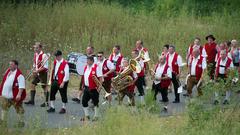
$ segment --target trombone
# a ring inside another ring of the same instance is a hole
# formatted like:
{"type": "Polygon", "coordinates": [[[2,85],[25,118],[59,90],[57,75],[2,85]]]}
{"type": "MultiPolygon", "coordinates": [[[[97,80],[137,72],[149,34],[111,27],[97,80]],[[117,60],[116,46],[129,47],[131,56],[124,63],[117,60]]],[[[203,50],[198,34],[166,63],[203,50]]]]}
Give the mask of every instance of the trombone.
{"type": "Polygon", "coordinates": [[[34,66],[26,77],[26,80],[30,78],[30,77],[33,73],[34,72],[36,67],[37,67],[41,64],[43,65],[39,68],[42,68],[46,63],[50,57],[51,56],[50,53],[47,53],[47,57],[41,62],[37,63],[38,64],[34,66]]]}

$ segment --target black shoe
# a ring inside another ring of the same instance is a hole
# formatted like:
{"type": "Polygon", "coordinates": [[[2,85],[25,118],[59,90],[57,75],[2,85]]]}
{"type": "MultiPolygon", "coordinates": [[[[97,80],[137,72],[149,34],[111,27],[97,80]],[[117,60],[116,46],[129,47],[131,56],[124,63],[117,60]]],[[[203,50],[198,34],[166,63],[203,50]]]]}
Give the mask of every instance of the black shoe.
{"type": "Polygon", "coordinates": [[[50,105],[47,103],[43,103],[39,106],[42,107],[48,107],[50,105]]]}
{"type": "Polygon", "coordinates": [[[224,100],[223,104],[225,105],[230,103],[229,102],[228,100],[224,100]]]}
{"type": "Polygon", "coordinates": [[[55,108],[50,107],[47,111],[49,113],[54,113],[55,112],[55,108]]]}
{"type": "Polygon", "coordinates": [[[72,98],[72,102],[73,101],[77,103],[78,103],[79,105],[81,100],[77,98],[72,98]]]}
{"type": "Polygon", "coordinates": [[[61,108],[61,111],[60,109],[59,114],[65,114],[66,113],[66,109],[65,108],[61,108]]]}
{"type": "Polygon", "coordinates": [[[90,119],[90,117],[88,116],[84,116],[86,117],[83,117],[79,120],[82,121],[89,121],[90,119]]]}
{"type": "Polygon", "coordinates": [[[181,102],[176,100],[171,103],[179,103],[181,102]]]}
{"type": "Polygon", "coordinates": [[[34,101],[29,100],[28,102],[23,102],[27,105],[35,105],[34,101]]]}
{"type": "Polygon", "coordinates": [[[214,105],[216,105],[220,103],[218,102],[220,101],[216,100],[214,101],[214,105]]]}
{"type": "Polygon", "coordinates": [[[188,97],[189,97],[189,94],[183,94],[183,96],[188,97]]]}

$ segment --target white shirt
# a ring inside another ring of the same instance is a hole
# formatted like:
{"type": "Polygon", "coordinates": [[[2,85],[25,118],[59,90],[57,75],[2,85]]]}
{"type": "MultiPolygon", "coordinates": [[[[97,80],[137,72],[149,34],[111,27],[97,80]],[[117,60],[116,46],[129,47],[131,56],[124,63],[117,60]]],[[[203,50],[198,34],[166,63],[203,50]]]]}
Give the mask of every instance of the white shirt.
{"type": "MultiPolygon", "coordinates": [[[[215,57],[215,62],[217,62],[219,57],[220,57],[220,52],[217,53],[215,57]],[[219,56],[219,57],[218,56],[219,56]]],[[[231,53],[227,52],[227,55],[229,58],[232,59],[231,53]]]]}
{"type": "Polygon", "coordinates": [[[38,70],[38,66],[35,66],[39,64],[38,61],[39,55],[43,54],[42,57],[42,62],[44,62],[46,63],[42,66],[47,69],[48,69],[48,59],[46,62],[46,60],[48,56],[45,54],[44,55],[42,50],[39,54],[37,53],[35,53],[36,57],[36,61],[34,61],[34,63],[33,68],[34,66],[36,70],[38,70]]]}
{"type": "MultiPolygon", "coordinates": [[[[13,84],[16,74],[17,70],[16,70],[12,72],[11,70],[7,76],[5,83],[4,82],[3,87],[2,96],[8,99],[13,99],[13,91],[12,93],[13,84]]],[[[19,75],[17,79],[18,83],[19,90],[20,89],[25,89],[25,80],[23,75],[19,75]]]]}
{"type": "MultiPolygon", "coordinates": [[[[168,61],[168,65],[172,70],[172,63],[175,53],[175,52],[172,54],[169,53],[168,61]]],[[[177,60],[177,65],[180,67],[184,66],[182,64],[182,59],[180,55],[178,55],[177,60]]]]}
{"type": "MultiPolygon", "coordinates": [[[[162,76],[166,63],[164,65],[158,64],[158,66],[156,70],[155,77],[155,78],[159,78],[162,77],[162,76]]],[[[171,68],[168,68],[167,71],[167,76],[170,78],[172,78],[172,72],[171,68]]],[[[154,79],[154,84],[159,84],[160,82],[161,81],[155,80],[154,79]]]]}
{"type": "MultiPolygon", "coordinates": [[[[94,65],[94,64],[90,66],[87,65],[86,71],[84,73],[84,82],[85,86],[88,86],[89,88],[89,80],[88,80],[91,70],[92,72],[92,68],[94,65]]],[[[98,77],[102,77],[103,75],[103,74],[101,69],[98,65],[96,71],[96,76],[98,77]]]]}
{"type": "MultiPolygon", "coordinates": [[[[117,61],[121,55],[121,53],[116,54],[118,55],[112,54],[113,55],[112,58],[112,62],[114,65],[116,70],[116,65],[117,61]]],[[[123,60],[122,59],[120,63],[122,64],[119,66],[123,66],[122,65],[123,60]]],[[[109,58],[110,60],[110,55],[109,58]]]]}
{"type": "MultiPolygon", "coordinates": [[[[109,60],[107,60],[107,65],[106,65],[109,69],[110,70],[114,70],[115,68],[114,64],[109,60]]],[[[102,60],[104,61],[98,61],[97,64],[102,72],[103,70],[103,64],[106,59],[102,60]]]]}
{"type": "MultiPolygon", "coordinates": [[[[64,69],[65,77],[64,75],[63,82],[67,82],[69,79],[69,67],[67,63],[64,69]]],[[[59,61],[57,60],[56,59],[56,64],[54,74],[54,78],[55,76],[57,80],[58,79],[57,72],[58,74],[58,70],[60,66],[60,65],[63,61],[63,59],[59,61]]]]}
{"type": "MultiPolygon", "coordinates": [[[[225,74],[225,69],[226,63],[228,58],[225,58],[225,60],[222,60],[221,58],[219,70],[219,74],[225,74]],[[225,67],[222,67],[223,66],[225,67]]],[[[233,63],[232,61],[229,68],[233,68],[234,66],[233,67],[233,63]]],[[[216,66],[217,68],[217,63],[216,66]]]]}
{"type": "Polygon", "coordinates": [[[201,66],[203,70],[206,69],[207,65],[206,63],[206,59],[204,58],[203,57],[202,64],[203,65],[197,65],[198,61],[200,58],[200,56],[199,56],[196,58],[193,57],[191,68],[191,73],[189,74],[194,75],[196,75],[196,66],[201,66]]]}

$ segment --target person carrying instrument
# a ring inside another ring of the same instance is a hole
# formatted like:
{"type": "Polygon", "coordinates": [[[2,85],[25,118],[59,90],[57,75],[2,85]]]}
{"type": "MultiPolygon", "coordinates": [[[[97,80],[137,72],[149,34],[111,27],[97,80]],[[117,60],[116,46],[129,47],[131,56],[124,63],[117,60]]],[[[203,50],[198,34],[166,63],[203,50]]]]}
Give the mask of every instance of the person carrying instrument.
{"type": "Polygon", "coordinates": [[[2,109],[1,116],[0,125],[5,126],[7,126],[7,115],[10,107],[13,105],[18,115],[18,121],[17,126],[22,127],[24,127],[24,109],[22,105],[22,101],[24,100],[26,96],[25,85],[25,79],[21,71],[18,67],[18,61],[14,60],[11,60],[9,63],[9,67],[5,73],[3,79],[3,80],[0,86],[0,91],[1,105],[2,109]]]}
{"type": "Polygon", "coordinates": [[[207,67],[206,60],[203,56],[200,55],[200,50],[198,48],[194,48],[192,54],[193,57],[192,57],[188,66],[188,73],[190,76],[188,77],[187,84],[187,94],[186,96],[192,97],[192,90],[195,84],[196,86],[197,84],[198,96],[200,96],[202,95],[201,87],[200,89],[203,79],[203,75],[206,68],[207,67]]]}
{"type": "Polygon", "coordinates": [[[144,101],[144,94],[145,96],[144,91],[144,87],[143,89],[144,85],[144,80],[145,82],[144,78],[145,74],[144,67],[144,62],[142,58],[140,57],[139,56],[139,51],[137,50],[133,50],[132,53],[132,58],[136,60],[138,63],[139,61],[139,63],[141,67],[141,71],[142,72],[138,73],[137,72],[138,78],[135,84],[137,88],[139,93],[140,99],[141,104],[145,104],[144,101]]]}
{"type": "Polygon", "coordinates": [[[33,80],[30,87],[31,87],[30,96],[30,100],[26,102],[25,103],[25,104],[30,105],[34,105],[35,103],[35,101],[36,87],[38,83],[41,83],[41,85],[44,91],[45,100],[46,101],[39,106],[44,107],[48,106],[49,94],[48,88],[47,86],[48,68],[48,56],[43,52],[42,48],[42,44],[40,42],[36,42],[34,46],[34,50],[35,54],[34,53],[34,58],[33,69],[34,67],[33,76],[33,80]]]}
{"type": "MultiPolygon", "coordinates": [[[[129,74],[130,76],[133,80],[129,85],[128,83],[128,87],[123,90],[119,91],[118,96],[119,101],[119,105],[121,105],[126,94],[128,96],[130,103],[129,101],[129,105],[134,106],[135,106],[134,92],[135,86],[135,82],[136,82],[138,77],[136,73],[134,72],[132,72],[129,74]]],[[[121,66],[120,72],[124,72],[128,67],[129,66],[129,62],[127,58],[124,58],[122,62],[122,68],[121,66]]]]}
{"type": "MultiPolygon", "coordinates": [[[[115,67],[113,63],[109,60],[104,57],[104,53],[102,52],[98,52],[97,57],[98,57],[98,61],[97,63],[98,67],[102,70],[104,80],[103,84],[102,84],[107,93],[111,93],[111,79],[112,79],[114,75],[115,67]]],[[[112,97],[111,95],[107,97],[107,99],[109,102],[110,105],[111,103],[112,97]]]]}
{"type": "Polygon", "coordinates": [[[169,67],[171,68],[172,72],[172,77],[171,79],[174,87],[175,99],[173,102],[174,103],[179,103],[180,101],[180,94],[178,93],[178,89],[180,86],[181,85],[179,79],[181,74],[182,60],[181,56],[177,53],[175,51],[175,47],[174,45],[170,45],[169,48],[169,52],[166,57],[166,61],[167,61],[169,67]]]}
{"type": "Polygon", "coordinates": [[[94,115],[93,120],[97,120],[99,117],[98,107],[99,101],[99,94],[98,87],[95,81],[94,80],[94,76],[97,77],[101,84],[103,81],[103,75],[102,71],[97,64],[94,64],[94,57],[90,56],[88,56],[87,60],[87,64],[84,69],[84,73],[82,77],[83,89],[82,103],[84,112],[84,116],[81,120],[83,121],[88,120],[90,119],[88,107],[88,103],[90,99],[91,99],[94,106],[94,115]]]}
{"type": "Polygon", "coordinates": [[[115,75],[113,76],[116,76],[119,72],[121,67],[123,56],[121,53],[121,50],[119,45],[115,45],[113,48],[113,52],[111,55],[110,53],[109,60],[114,64],[115,68],[115,75]]]}
{"type": "MultiPolygon", "coordinates": [[[[149,68],[149,64],[148,62],[150,61],[149,52],[147,48],[143,47],[143,42],[142,40],[138,40],[138,42],[137,40],[135,46],[137,47],[134,49],[139,51],[140,58],[141,57],[143,59],[144,65],[144,69],[145,73],[148,73],[149,68]]],[[[146,85],[145,74],[143,80],[144,80],[143,83],[144,88],[146,88],[147,84],[146,85]]]]}
{"type": "Polygon", "coordinates": [[[164,110],[167,111],[167,107],[169,99],[168,98],[168,88],[171,82],[172,74],[171,68],[169,67],[167,63],[166,58],[165,56],[160,56],[159,58],[159,62],[157,63],[154,70],[154,73],[151,75],[154,76],[154,86],[155,90],[154,99],[155,100],[157,99],[157,95],[159,91],[160,92],[162,97],[162,101],[164,102],[164,110]]]}
{"type": "MultiPolygon", "coordinates": [[[[232,58],[227,57],[227,53],[226,50],[221,50],[220,52],[220,56],[217,61],[216,65],[215,76],[215,80],[218,81],[222,79],[226,84],[227,77],[228,79],[228,75],[230,71],[230,70],[234,68],[233,63],[231,59],[232,58]]],[[[223,104],[229,104],[230,96],[231,92],[230,90],[226,90],[226,94],[223,104]]],[[[215,99],[214,104],[218,104],[219,102],[218,98],[219,96],[218,92],[215,92],[215,99]]]]}
{"type": "MultiPolygon", "coordinates": [[[[87,57],[90,56],[94,57],[94,62],[96,65],[97,61],[97,58],[95,54],[94,53],[94,47],[89,45],[86,49],[86,55],[87,57]]],[[[72,97],[72,101],[76,102],[76,103],[80,104],[81,99],[80,101],[82,94],[82,88],[81,90],[82,86],[82,81],[80,81],[79,93],[78,93],[77,97],[73,98],[72,97]]],[[[87,66],[87,63],[86,64],[87,66]]]]}
{"type": "Polygon", "coordinates": [[[213,35],[209,35],[205,38],[207,41],[207,43],[205,43],[204,47],[206,51],[208,56],[207,59],[207,65],[208,65],[207,67],[208,75],[212,81],[214,78],[214,74],[216,61],[215,63],[215,57],[217,53],[217,44],[213,41],[215,41],[215,37],[213,35]]]}
{"type": "Polygon", "coordinates": [[[69,81],[69,68],[68,63],[67,61],[63,59],[62,54],[63,53],[59,50],[58,49],[55,53],[55,57],[54,64],[51,75],[51,82],[50,99],[50,108],[46,111],[49,113],[54,113],[55,111],[54,102],[56,98],[55,97],[58,91],[59,91],[61,96],[62,102],[62,107],[60,111],[59,110],[59,114],[65,114],[66,112],[66,103],[68,102],[67,95],[67,89],[69,81]]]}

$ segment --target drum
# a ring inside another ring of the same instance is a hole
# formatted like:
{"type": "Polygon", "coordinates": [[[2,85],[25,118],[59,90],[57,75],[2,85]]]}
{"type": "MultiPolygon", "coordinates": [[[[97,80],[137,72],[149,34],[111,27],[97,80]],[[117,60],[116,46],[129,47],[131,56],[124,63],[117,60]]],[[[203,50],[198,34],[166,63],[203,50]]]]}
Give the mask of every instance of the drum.
{"type": "Polygon", "coordinates": [[[87,61],[87,56],[83,54],[74,52],[71,52],[68,56],[67,60],[68,60],[69,67],[70,73],[74,73],[79,75],[83,75],[84,69],[85,65],[86,67],[87,61]]]}

